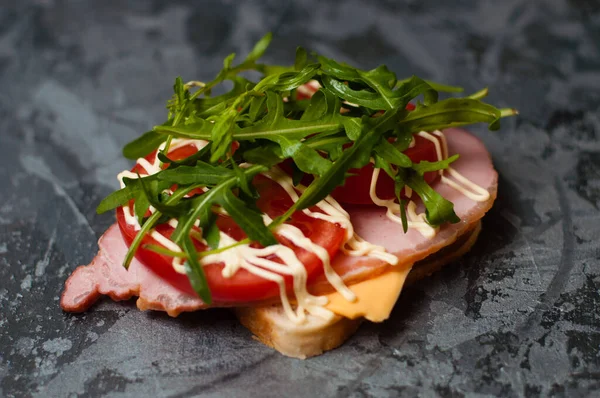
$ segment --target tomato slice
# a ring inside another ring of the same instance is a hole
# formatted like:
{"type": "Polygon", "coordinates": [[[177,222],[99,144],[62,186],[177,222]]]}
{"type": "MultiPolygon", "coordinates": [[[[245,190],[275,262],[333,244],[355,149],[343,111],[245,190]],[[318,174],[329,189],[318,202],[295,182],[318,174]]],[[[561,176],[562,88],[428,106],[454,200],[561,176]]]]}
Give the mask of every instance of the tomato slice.
{"type": "MultiPolygon", "coordinates": [[[[244,269],[240,269],[230,278],[223,277],[221,272],[224,265],[220,263],[204,265],[204,269],[213,300],[223,303],[235,303],[265,300],[279,295],[279,288],[276,283],[255,275],[244,269]]],[[[343,243],[346,231],[338,225],[310,217],[301,212],[296,212],[287,223],[297,227],[314,243],[325,248],[332,259],[343,243]]],[[[172,268],[172,257],[160,254],[144,248],[146,244],[161,245],[148,234],[136,252],[136,258],[166,281],[186,293],[195,294],[186,276],[178,273],[172,268]]],[[[264,176],[259,175],[255,177],[254,184],[260,195],[256,205],[272,218],[282,215],[293,203],[291,199],[280,185],[264,176]]],[[[323,273],[322,261],[313,253],[297,247],[283,237],[276,235],[277,240],[293,250],[306,269],[309,281],[323,273]]],[[[219,216],[217,223],[219,229],[239,241],[247,236],[230,217],[219,216]]],[[[133,226],[126,223],[123,208],[117,208],[117,221],[125,241],[129,246],[137,234],[133,226]]],[[[182,147],[168,154],[172,159],[177,160],[193,154],[197,149],[182,147]]],[[[167,224],[156,225],[156,231],[167,237],[175,230],[167,224]]],[[[292,289],[293,278],[289,275],[284,277],[287,289],[292,289]]],[[[197,251],[203,251],[208,249],[204,244],[194,240],[197,251]]],[[[276,262],[282,262],[277,256],[266,257],[276,262]]],[[[141,173],[140,166],[136,165],[133,169],[141,173]]],[[[152,161],[154,155],[150,154],[147,160],[152,161]]]]}
{"type": "MultiPolygon", "coordinates": [[[[332,197],[341,203],[366,205],[373,204],[369,191],[374,168],[373,164],[369,164],[360,169],[351,169],[350,172],[356,175],[347,178],[344,185],[336,188],[331,193],[332,197]]],[[[438,160],[435,144],[425,138],[415,135],[415,146],[404,151],[404,152],[413,162],[417,163],[423,160],[433,162],[438,160]]],[[[382,199],[391,199],[395,197],[394,180],[388,176],[385,172],[380,172],[377,183],[376,190],[377,196],[382,199]]],[[[424,175],[425,180],[429,183],[433,182],[439,177],[439,173],[433,172],[429,172],[424,175]]]]}

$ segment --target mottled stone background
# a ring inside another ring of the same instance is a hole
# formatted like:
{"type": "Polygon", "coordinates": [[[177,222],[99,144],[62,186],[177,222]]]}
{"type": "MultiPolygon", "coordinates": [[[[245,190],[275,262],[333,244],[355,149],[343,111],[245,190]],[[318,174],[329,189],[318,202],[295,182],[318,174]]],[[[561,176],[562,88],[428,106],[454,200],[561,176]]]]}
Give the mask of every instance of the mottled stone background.
{"type": "Polygon", "coordinates": [[[537,1],[533,0],[281,1],[0,1],[0,396],[146,396],[150,397],[217,396],[448,396],[598,396],[600,385],[600,50],[600,2],[596,0],[537,1]],[[506,121],[501,132],[489,133],[483,125],[472,129],[488,144],[501,177],[498,203],[485,219],[482,237],[473,252],[455,265],[403,293],[389,322],[365,325],[344,347],[306,362],[286,358],[255,342],[227,311],[216,310],[172,319],[162,314],[137,312],[134,303],[101,302],[85,315],[74,316],[62,313],[57,302],[66,276],[79,264],[90,262],[97,249],[96,241],[114,218],[94,214],[98,201],[117,186],[116,172],[130,166],[120,155],[121,145],[165,118],[165,105],[175,76],[208,80],[220,67],[222,57],[233,51],[242,55],[269,29],[277,35],[266,59],[275,62],[291,62],[297,44],[368,68],[384,62],[403,77],[411,74],[464,86],[469,92],[489,85],[493,104],[518,107],[522,116],[506,121]]]}

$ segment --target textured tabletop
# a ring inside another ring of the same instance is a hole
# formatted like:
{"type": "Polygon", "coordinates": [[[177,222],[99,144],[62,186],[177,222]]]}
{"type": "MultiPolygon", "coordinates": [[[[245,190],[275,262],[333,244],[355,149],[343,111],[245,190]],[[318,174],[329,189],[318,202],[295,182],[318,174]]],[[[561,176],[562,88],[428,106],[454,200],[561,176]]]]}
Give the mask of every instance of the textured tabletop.
{"type": "Polygon", "coordinates": [[[537,1],[533,0],[302,1],[204,1],[194,2],[156,1],[3,1],[0,13],[0,396],[64,397],[68,396],[161,397],[212,396],[454,396],[599,396],[600,379],[600,3],[595,0],[537,1]],[[412,75],[464,86],[470,92],[489,85],[491,103],[519,108],[521,116],[506,120],[498,133],[477,125],[472,130],[487,143],[501,178],[496,206],[484,219],[482,236],[471,253],[451,267],[403,292],[390,319],[382,324],[366,324],[341,348],[306,362],[287,358],[256,342],[228,311],[214,310],[172,318],[160,313],[138,312],[134,302],[114,303],[103,300],[83,315],[64,314],[57,303],[66,277],[78,264],[87,264],[97,252],[97,239],[113,221],[113,216],[94,214],[99,200],[117,187],[116,173],[131,166],[120,155],[121,145],[164,119],[174,77],[208,80],[220,69],[223,57],[234,50],[242,57],[267,30],[276,36],[265,58],[271,62],[292,63],[296,44],[366,68],[385,63],[400,76],[412,75]]]}

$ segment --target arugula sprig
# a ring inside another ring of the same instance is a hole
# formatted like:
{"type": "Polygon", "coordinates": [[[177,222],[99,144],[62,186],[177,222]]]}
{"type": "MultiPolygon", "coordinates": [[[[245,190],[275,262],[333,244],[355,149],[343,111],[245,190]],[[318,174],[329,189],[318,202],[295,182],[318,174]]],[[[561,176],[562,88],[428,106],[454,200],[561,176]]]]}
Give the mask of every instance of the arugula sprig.
{"type": "Polygon", "coordinates": [[[238,244],[254,241],[266,246],[277,243],[272,231],[296,211],[313,206],[325,197],[357,168],[363,167],[370,161],[394,179],[404,230],[407,230],[406,204],[400,194],[407,185],[421,198],[426,209],[426,220],[433,226],[459,221],[452,204],[436,192],[423,178],[423,173],[447,168],[458,156],[436,162],[413,163],[404,153],[415,133],[481,122],[487,123],[490,129],[497,129],[501,118],[517,114],[512,108],[499,109],[482,101],[487,94],[487,88],[469,96],[438,99],[439,92],[459,93],[463,89],[412,77],[400,80],[385,65],[366,71],[298,48],[294,65],[288,66],[262,64],[258,62],[272,40],[267,33],[240,64],[234,65],[235,53],[226,57],[221,71],[210,81],[185,83],[178,76],[174,85],[174,94],[167,104],[167,120],[126,145],[122,153],[132,160],[158,151],[157,157],[165,169],[153,175],[124,178],[125,187],[110,194],[98,205],[97,212],[101,213],[134,201],[134,212],[142,227],[130,247],[124,262],[127,267],[146,235],[158,224],[174,217],[179,223],[170,238],[182,249],[181,254],[147,243],[144,248],[182,259],[191,285],[200,297],[209,304],[211,297],[202,268],[202,257],[228,249],[220,245],[214,206],[222,207],[249,236],[238,244]],[[253,185],[253,177],[286,160],[290,161],[296,183],[306,174],[312,175],[313,180],[290,210],[266,226],[256,204],[257,192],[253,185]],[[197,153],[184,159],[169,159],[168,150],[173,138],[204,139],[210,143],[197,153]],[[314,79],[322,86],[309,100],[299,100],[299,87],[314,79]],[[227,80],[234,84],[230,90],[218,96],[211,96],[211,90],[227,80]],[[200,232],[211,250],[199,253],[193,239],[200,232]],[[239,73],[255,70],[264,76],[255,82],[239,73]],[[416,109],[410,112],[405,109],[409,102],[416,103],[416,109]],[[156,210],[147,217],[150,206],[156,210]]]}

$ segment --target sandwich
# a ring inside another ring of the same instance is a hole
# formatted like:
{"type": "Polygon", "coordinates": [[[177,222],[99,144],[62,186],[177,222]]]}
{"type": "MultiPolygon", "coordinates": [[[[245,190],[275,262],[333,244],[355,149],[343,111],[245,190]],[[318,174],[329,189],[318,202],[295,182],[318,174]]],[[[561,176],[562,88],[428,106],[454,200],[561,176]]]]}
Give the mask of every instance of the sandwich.
{"type": "Polygon", "coordinates": [[[481,220],[496,199],[497,175],[485,145],[461,126],[484,122],[494,131],[502,118],[517,114],[513,108],[499,109],[483,101],[487,90],[459,98],[461,89],[413,77],[401,80],[385,66],[364,70],[297,48],[294,66],[267,65],[259,62],[271,39],[270,33],[260,40],[242,63],[234,64],[234,54],[227,57],[219,74],[209,82],[175,80],[173,97],[167,102],[168,119],[123,147],[124,156],[135,160],[135,166],[118,174],[120,188],[102,200],[96,211],[116,213],[116,221],[99,240],[99,252],[89,265],[77,267],[66,281],[60,305],[67,312],[85,312],[103,295],[119,301],[137,297],[138,309],[165,311],[172,316],[208,308],[228,307],[261,342],[291,357],[308,358],[339,346],[351,336],[363,321],[382,322],[388,318],[404,286],[418,281],[465,254],[474,244],[481,229],[481,220]],[[261,79],[250,80],[246,71],[259,72],[261,79]],[[439,93],[456,94],[440,100],[439,93]]]}

